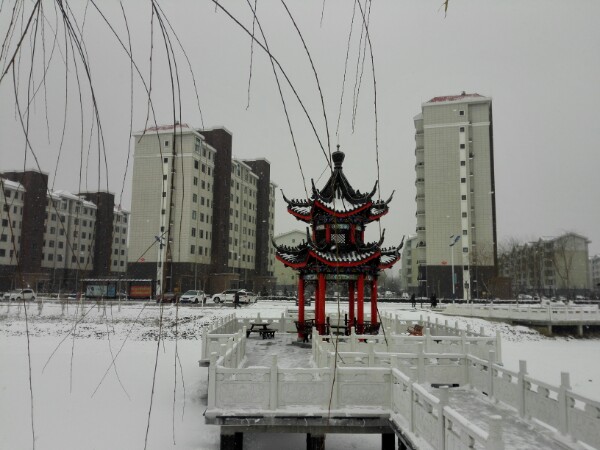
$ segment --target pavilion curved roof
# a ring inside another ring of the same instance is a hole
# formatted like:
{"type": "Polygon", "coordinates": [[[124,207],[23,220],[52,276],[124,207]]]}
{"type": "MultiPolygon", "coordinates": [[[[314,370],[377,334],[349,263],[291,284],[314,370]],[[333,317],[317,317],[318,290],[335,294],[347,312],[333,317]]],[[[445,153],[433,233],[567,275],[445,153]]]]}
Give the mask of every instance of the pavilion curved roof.
{"type": "Polygon", "coordinates": [[[309,223],[319,211],[340,218],[350,217],[364,212],[362,221],[367,223],[378,219],[388,212],[388,204],[392,200],[393,194],[385,201],[372,199],[377,190],[378,182],[375,182],[373,189],[368,193],[363,193],[353,188],[343,172],[342,165],[346,155],[338,150],[331,155],[334,163],[334,168],[328,181],[321,190],[317,189],[313,180],[311,180],[312,190],[311,199],[295,199],[289,200],[283,195],[284,199],[288,205],[288,211],[297,218],[309,223]]]}
{"type": "Polygon", "coordinates": [[[382,249],[383,235],[379,242],[375,242],[360,246],[354,246],[351,248],[341,249],[335,245],[327,244],[319,247],[307,236],[308,240],[295,247],[283,245],[277,245],[274,241],[273,244],[276,249],[276,258],[285,265],[297,269],[302,269],[309,268],[317,263],[322,263],[328,266],[335,267],[358,267],[370,262],[375,262],[374,266],[378,269],[385,269],[394,265],[400,258],[400,252],[404,241],[397,247],[382,249]]]}

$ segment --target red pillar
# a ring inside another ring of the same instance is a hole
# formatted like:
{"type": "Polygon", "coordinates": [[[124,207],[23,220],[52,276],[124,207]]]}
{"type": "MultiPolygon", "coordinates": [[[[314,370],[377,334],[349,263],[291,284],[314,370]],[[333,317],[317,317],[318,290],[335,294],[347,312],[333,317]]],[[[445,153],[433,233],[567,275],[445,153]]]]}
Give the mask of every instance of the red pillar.
{"type": "Polygon", "coordinates": [[[350,327],[353,326],[354,322],[355,312],[355,308],[354,304],[355,302],[355,282],[353,281],[349,281],[349,291],[348,295],[349,301],[349,323],[350,327]]]}
{"type": "Polygon", "coordinates": [[[358,294],[357,292],[358,297],[357,308],[357,321],[358,327],[362,332],[364,321],[364,274],[359,274],[358,277],[357,288],[358,294]]]}
{"type": "Polygon", "coordinates": [[[319,273],[317,280],[317,288],[318,294],[316,295],[315,314],[315,323],[320,334],[324,334],[323,332],[325,328],[325,273],[319,273]]]}
{"type": "MultiPolygon", "coordinates": [[[[304,280],[300,274],[298,282],[298,322],[303,323],[305,319],[305,309],[304,294],[305,284],[304,280]]],[[[303,335],[299,332],[298,337],[299,339],[303,339],[303,335]]]]}
{"type": "Polygon", "coordinates": [[[377,321],[377,278],[373,276],[373,280],[371,282],[371,323],[376,325],[377,321]]]}

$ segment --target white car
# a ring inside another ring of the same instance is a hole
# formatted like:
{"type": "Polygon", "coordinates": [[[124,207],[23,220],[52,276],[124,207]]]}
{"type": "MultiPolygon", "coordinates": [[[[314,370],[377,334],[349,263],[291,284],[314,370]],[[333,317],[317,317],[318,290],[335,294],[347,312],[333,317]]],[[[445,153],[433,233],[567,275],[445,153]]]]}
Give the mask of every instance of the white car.
{"type": "Polygon", "coordinates": [[[256,297],[252,297],[248,294],[253,294],[246,291],[242,289],[229,289],[221,293],[215,294],[212,297],[212,301],[215,303],[222,303],[233,302],[235,297],[236,292],[240,292],[240,297],[239,299],[240,303],[249,303],[255,301],[256,297]]]}
{"type": "Polygon", "coordinates": [[[200,290],[189,290],[180,296],[179,301],[181,303],[193,303],[197,304],[201,302],[202,304],[206,304],[206,297],[204,292],[200,290]]]}
{"type": "Polygon", "coordinates": [[[13,291],[10,294],[9,300],[12,301],[31,300],[31,301],[35,300],[36,296],[36,294],[32,289],[26,288],[28,289],[21,289],[13,291]]]}

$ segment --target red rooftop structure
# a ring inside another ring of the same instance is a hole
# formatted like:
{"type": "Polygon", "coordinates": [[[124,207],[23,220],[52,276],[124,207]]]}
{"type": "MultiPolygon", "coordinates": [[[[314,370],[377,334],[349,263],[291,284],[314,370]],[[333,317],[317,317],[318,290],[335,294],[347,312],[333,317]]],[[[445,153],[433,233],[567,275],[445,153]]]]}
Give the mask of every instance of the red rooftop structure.
{"type": "Polygon", "coordinates": [[[392,198],[393,193],[387,201],[372,200],[377,188],[377,182],[370,193],[362,193],[353,189],[343,172],[342,165],[345,157],[344,153],[338,150],[332,154],[335,169],[323,189],[317,190],[312,179],[312,195],[310,200],[289,200],[283,196],[288,206],[288,212],[308,224],[306,241],[295,247],[276,245],[276,258],[286,266],[299,271],[298,299],[298,324],[299,338],[306,338],[306,329],[315,326],[320,335],[329,333],[325,309],[327,282],[348,283],[349,318],[346,332],[354,325],[358,334],[377,333],[379,329],[377,318],[377,279],[380,271],[392,267],[400,258],[400,253],[403,243],[396,247],[386,249],[381,247],[384,238],[382,233],[379,242],[364,243],[365,227],[370,223],[378,220],[388,212],[388,205],[392,198]],[[315,322],[305,320],[305,291],[308,284],[315,284],[315,322]],[[364,300],[365,284],[370,285],[371,321],[364,321],[364,300]]]}

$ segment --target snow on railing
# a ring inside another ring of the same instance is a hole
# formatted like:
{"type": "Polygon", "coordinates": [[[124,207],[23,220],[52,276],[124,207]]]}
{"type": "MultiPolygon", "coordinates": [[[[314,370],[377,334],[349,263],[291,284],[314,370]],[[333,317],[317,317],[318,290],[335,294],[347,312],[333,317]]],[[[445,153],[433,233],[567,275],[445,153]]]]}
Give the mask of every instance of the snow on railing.
{"type": "Polygon", "coordinates": [[[582,442],[595,448],[600,448],[600,402],[586,398],[571,391],[569,373],[561,372],[561,384],[557,387],[535,379],[527,375],[526,361],[519,361],[519,372],[511,371],[496,363],[492,351],[487,361],[472,356],[468,357],[469,363],[467,375],[467,382],[473,388],[489,396],[492,401],[499,401],[513,408],[518,412],[520,417],[527,419],[534,419],[554,428],[564,435],[570,436],[573,440],[582,442]]]}
{"type": "MultiPolygon", "coordinates": [[[[466,331],[462,329],[458,336],[450,336],[432,335],[429,328],[425,328],[425,336],[394,335],[356,335],[353,328],[350,336],[318,336],[312,341],[319,341],[324,348],[331,352],[337,351],[342,352],[356,352],[360,348],[364,350],[365,344],[373,345],[373,351],[377,352],[400,353],[418,353],[421,345],[425,353],[453,354],[464,353],[468,347],[470,354],[483,358],[487,357],[490,350],[494,350],[500,357],[496,357],[501,363],[501,336],[498,332],[494,337],[468,336],[466,331]]],[[[314,355],[317,362],[319,355],[314,355]]]]}
{"type": "Polygon", "coordinates": [[[546,305],[471,305],[448,304],[442,312],[443,314],[485,318],[539,321],[550,322],[559,322],[563,321],[578,322],[600,321],[600,309],[595,306],[546,305]]]}

